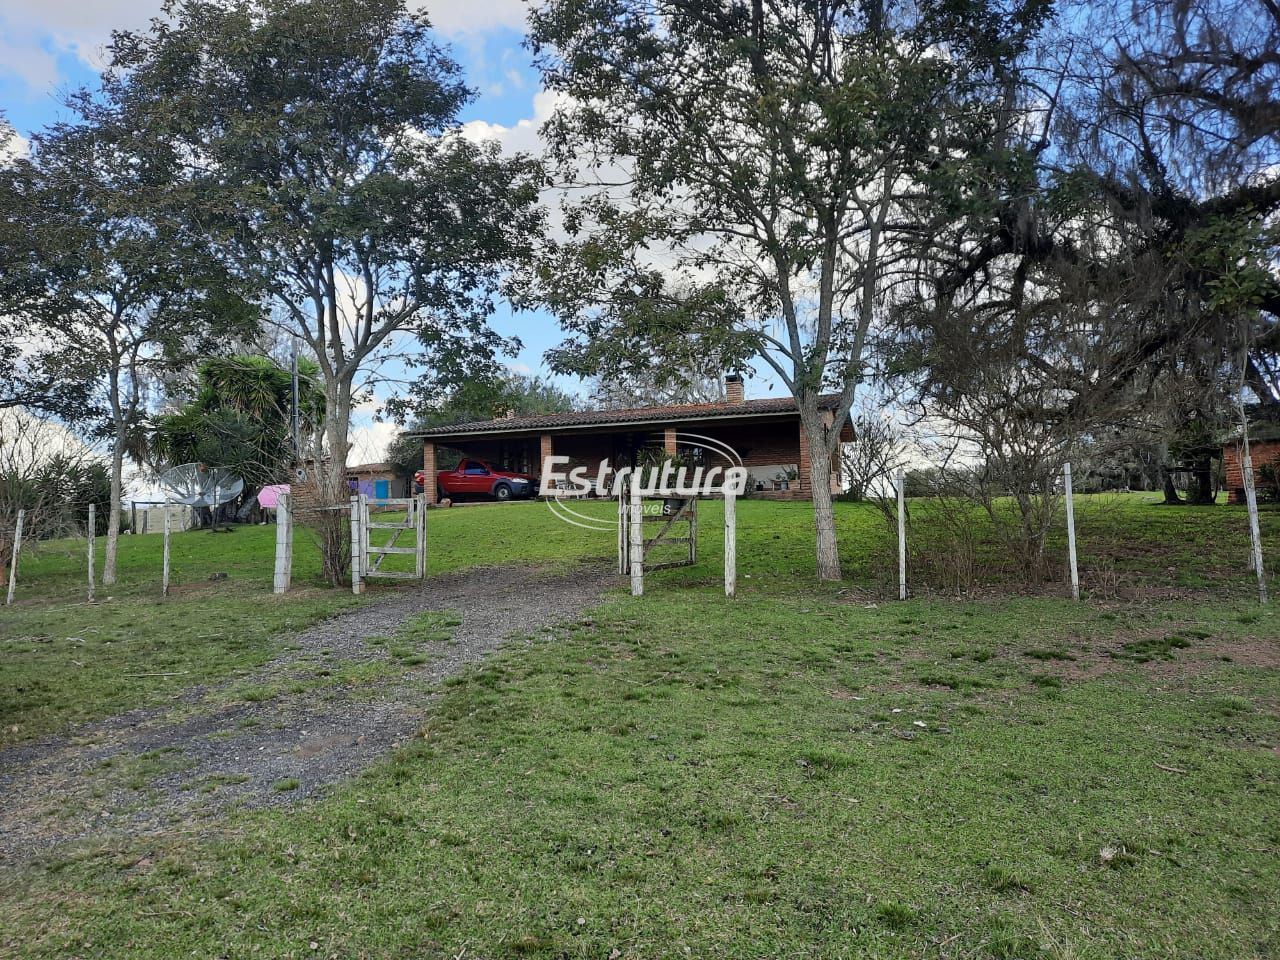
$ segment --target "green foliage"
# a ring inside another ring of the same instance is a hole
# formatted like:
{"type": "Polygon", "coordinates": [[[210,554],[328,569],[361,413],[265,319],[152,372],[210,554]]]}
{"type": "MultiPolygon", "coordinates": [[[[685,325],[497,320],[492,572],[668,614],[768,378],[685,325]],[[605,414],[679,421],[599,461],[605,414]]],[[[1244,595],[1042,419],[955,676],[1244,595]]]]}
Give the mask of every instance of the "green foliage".
{"type": "MultiPolygon", "coordinates": [[[[416,419],[411,430],[497,418],[512,413],[518,416],[571,411],[578,408],[578,398],[555,385],[552,381],[536,376],[506,371],[492,377],[469,376],[441,397],[428,404],[416,406],[416,419]]],[[[422,442],[411,437],[401,436],[390,447],[388,458],[406,475],[411,475],[422,467],[422,442]]],[[[436,462],[442,467],[449,466],[448,453],[436,462]]]]}
{"type": "Polygon", "coordinates": [[[410,12],[403,0],[172,0],[149,31],[117,35],[107,84],[131,105],[131,116],[148,142],[172,143],[183,157],[182,178],[197,198],[187,220],[208,235],[229,271],[269,301],[281,322],[304,341],[319,364],[333,476],[344,470],[350,410],[373,367],[391,356],[446,380],[469,366],[487,363],[505,343],[486,323],[503,269],[521,257],[538,225],[538,166],[527,158],[502,156],[497,144],[477,144],[459,134],[458,113],[473,95],[462,81],[459,67],[435,41],[424,14],[410,12]],[[403,349],[405,337],[417,339],[415,349],[403,349]]]}
{"type": "MultiPolygon", "coordinates": [[[[248,493],[267,484],[286,481],[294,455],[291,433],[292,385],[291,372],[264,356],[240,355],[208,359],[199,366],[196,397],[176,412],[155,418],[149,445],[151,457],[167,465],[195,462],[228,467],[245,481],[248,493]]],[[[324,397],[318,383],[318,367],[312,360],[299,359],[300,442],[306,447],[323,417],[324,397]]]]}

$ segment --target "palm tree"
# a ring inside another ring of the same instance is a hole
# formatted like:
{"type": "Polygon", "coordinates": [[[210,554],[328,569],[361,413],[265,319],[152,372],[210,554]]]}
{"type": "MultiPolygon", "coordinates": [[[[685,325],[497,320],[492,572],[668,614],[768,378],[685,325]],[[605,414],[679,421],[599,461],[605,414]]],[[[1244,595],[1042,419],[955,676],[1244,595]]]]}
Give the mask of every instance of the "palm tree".
{"type": "MultiPolygon", "coordinates": [[[[295,455],[291,436],[292,404],[292,383],[290,371],[264,355],[238,355],[208,359],[200,365],[195,399],[178,411],[156,418],[146,446],[149,460],[171,465],[194,461],[229,468],[245,479],[246,496],[254,495],[265,485],[287,481],[295,455]]],[[[304,448],[310,444],[323,420],[324,399],[316,363],[299,359],[299,445],[304,448]]]]}

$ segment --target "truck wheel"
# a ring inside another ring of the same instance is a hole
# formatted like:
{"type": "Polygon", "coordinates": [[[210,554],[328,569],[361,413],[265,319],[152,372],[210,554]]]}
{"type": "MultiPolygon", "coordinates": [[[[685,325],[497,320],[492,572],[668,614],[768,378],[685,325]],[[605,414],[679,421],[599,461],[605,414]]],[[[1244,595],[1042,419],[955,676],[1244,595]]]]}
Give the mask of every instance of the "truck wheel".
{"type": "Polygon", "coordinates": [[[505,501],[510,499],[512,495],[512,488],[507,483],[499,483],[494,487],[493,494],[498,501],[505,501]]]}

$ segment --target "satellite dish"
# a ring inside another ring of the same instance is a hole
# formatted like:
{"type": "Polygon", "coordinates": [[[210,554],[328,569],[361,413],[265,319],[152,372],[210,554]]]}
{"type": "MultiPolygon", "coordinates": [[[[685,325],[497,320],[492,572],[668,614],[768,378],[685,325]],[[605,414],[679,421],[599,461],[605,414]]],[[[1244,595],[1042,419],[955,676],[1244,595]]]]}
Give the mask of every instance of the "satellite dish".
{"type": "Polygon", "coordinates": [[[243,491],[244,482],[226,467],[209,467],[203,464],[189,463],[170,468],[161,475],[160,482],[175,502],[195,507],[214,507],[235,499],[243,491]]]}

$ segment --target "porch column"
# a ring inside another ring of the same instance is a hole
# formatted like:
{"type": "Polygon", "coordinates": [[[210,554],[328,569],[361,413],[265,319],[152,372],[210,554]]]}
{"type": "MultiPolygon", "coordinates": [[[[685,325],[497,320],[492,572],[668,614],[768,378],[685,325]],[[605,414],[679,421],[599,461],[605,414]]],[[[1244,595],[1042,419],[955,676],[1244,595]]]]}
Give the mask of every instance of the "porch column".
{"type": "Polygon", "coordinates": [[[666,455],[674,459],[677,455],[677,430],[673,427],[667,427],[664,431],[664,448],[666,455]]]}
{"type": "Polygon", "coordinates": [[[540,434],[540,454],[538,468],[538,476],[533,480],[540,490],[542,480],[541,479],[544,473],[547,460],[553,455],[553,448],[552,435],[548,433],[540,434]]]}
{"type": "Polygon", "coordinates": [[[424,446],[423,460],[424,480],[424,491],[427,504],[437,504],[436,459],[436,445],[430,441],[425,441],[424,446]]]}

